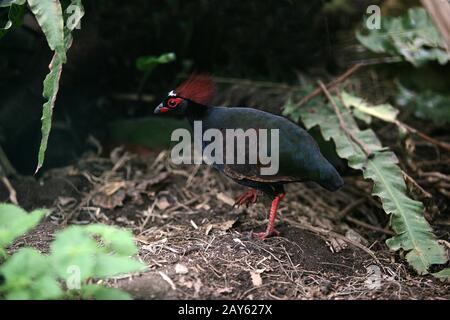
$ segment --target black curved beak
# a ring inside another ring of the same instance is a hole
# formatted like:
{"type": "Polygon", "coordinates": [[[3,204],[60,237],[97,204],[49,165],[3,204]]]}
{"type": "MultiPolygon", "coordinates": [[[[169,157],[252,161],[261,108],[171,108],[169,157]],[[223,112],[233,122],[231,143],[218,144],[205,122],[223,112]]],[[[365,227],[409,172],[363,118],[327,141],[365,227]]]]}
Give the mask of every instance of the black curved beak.
{"type": "Polygon", "coordinates": [[[163,108],[163,103],[161,103],[155,108],[154,113],[155,114],[159,114],[161,109],[163,108]]]}

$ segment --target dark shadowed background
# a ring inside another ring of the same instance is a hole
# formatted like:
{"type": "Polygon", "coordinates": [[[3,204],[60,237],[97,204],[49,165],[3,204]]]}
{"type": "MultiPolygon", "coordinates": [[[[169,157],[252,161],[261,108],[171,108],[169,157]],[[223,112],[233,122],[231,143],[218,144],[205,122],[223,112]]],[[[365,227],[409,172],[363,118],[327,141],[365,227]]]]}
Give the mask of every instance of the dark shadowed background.
{"type": "MultiPolygon", "coordinates": [[[[127,119],[141,119],[152,115],[152,110],[162,97],[190,72],[207,72],[219,77],[247,79],[294,84],[302,77],[324,77],[336,75],[365,56],[354,35],[369,4],[381,4],[385,14],[400,14],[417,1],[330,0],[300,1],[178,1],[98,1],[85,2],[86,15],[83,19],[81,29],[75,32],[73,47],[69,50],[68,63],[64,67],[60,92],[56,103],[53,126],[44,168],[66,165],[94,146],[87,141],[90,135],[108,147],[120,143],[138,144],[145,140],[152,145],[162,133],[157,131],[139,131],[133,122],[116,122],[127,119]],[[140,56],[158,55],[172,51],[176,56],[175,62],[157,66],[147,78],[136,67],[136,61],[140,56]],[[141,94],[146,96],[145,103],[134,98],[141,94]]],[[[40,138],[41,97],[42,85],[51,56],[45,39],[31,14],[26,14],[24,27],[13,29],[0,43],[0,143],[13,164],[20,173],[29,174],[34,172],[40,138]]],[[[282,105],[264,99],[258,106],[277,112],[282,105]]],[[[252,97],[237,95],[231,101],[236,104],[249,104],[252,97]]],[[[367,92],[383,90],[367,84],[367,92]]],[[[219,88],[225,92],[229,86],[224,85],[219,88]]],[[[402,64],[408,73],[412,69],[402,64]]]]}

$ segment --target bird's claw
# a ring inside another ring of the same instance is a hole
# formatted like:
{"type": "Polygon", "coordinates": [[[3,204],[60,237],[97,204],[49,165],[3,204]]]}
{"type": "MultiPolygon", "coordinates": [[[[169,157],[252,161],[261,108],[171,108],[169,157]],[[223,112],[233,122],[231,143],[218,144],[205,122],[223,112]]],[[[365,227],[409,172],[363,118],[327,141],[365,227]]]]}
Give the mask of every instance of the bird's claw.
{"type": "Polygon", "coordinates": [[[233,208],[236,207],[240,207],[240,206],[245,204],[247,205],[256,203],[257,199],[257,191],[253,189],[251,190],[250,190],[245,193],[238,198],[236,200],[233,206],[233,208]]]}
{"type": "Polygon", "coordinates": [[[273,236],[279,236],[280,234],[280,232],[275,229],[271,229],[273,230],[268,230],[264,232],[255,232],[257,233],[251,232],[251,236],[259,239],[264,240],[273,236]]]}

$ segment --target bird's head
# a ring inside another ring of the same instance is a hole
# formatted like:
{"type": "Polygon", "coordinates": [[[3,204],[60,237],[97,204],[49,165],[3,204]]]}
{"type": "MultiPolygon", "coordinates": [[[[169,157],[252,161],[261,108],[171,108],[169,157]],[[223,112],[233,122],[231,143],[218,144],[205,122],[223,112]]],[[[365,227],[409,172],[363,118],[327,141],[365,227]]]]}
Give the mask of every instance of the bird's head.
{"type": "Polygon", "coordinates": [[[192,108],[199,105],[208,106],[213,100],[215,92],[215,86],[211,78],[206,75],[192,75],[174,90],[170,91],[165,99],[158,105],[154,111],[155,114],[171,112],[173,114],[185,114],[190,107],[192,108]]]}

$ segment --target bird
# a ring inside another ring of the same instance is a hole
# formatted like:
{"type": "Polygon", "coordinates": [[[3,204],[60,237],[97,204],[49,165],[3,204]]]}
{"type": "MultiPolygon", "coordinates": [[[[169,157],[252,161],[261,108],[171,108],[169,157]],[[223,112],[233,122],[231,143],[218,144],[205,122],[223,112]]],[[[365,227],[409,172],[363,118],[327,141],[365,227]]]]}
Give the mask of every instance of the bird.
{"type": "MultiPolygon", "coordinates": [[[[197,120],[202,122],[202,130],[217,129],[221,131],[229,129],[278,129],[279,141],[278,140],[279,166],[278,172],[272,175],[263,175],[260,170],[263,166],[260,162],[239,164],[234,162],[216,163],[211,164],[223,174],[237,183],[251,189],[236,199],[235,205],[254,204],[257,200],[258,190],[269,197],[272,201],[268,217],[268,223],[265,231],[252,233],[253,236],[263,239],[281,235],[275,228],[276,215],[280,201],[285,197],[285,185],[290,183],[309,182],[316,182],[322,187],[330,191],[337,191],[344,183],[342,178],[335,168],[321,153],[318,145],[314,139],[307,131],[285,117],[250,107],[228,107],[211,105],[216,93],[216,86],[210,75],[202,74],[192,74],[175,89],[171,91],[155,109],[154,114],[169,114],[182,116],[187,119],[192,127],[197,120]]],[[[203,142],[201,146],[203,150],[207,147],[208,143],[203,142]]],[[[247,151],[255,146],[247,146],[247,151]]]]}

